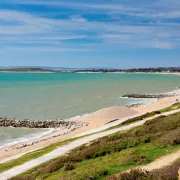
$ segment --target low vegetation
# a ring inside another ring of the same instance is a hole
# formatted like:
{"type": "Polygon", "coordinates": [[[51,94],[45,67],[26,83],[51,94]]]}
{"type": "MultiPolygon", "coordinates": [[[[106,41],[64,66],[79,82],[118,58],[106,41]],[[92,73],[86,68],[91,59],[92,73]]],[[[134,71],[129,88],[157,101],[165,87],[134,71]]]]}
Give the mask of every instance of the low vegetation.
{"type": "Polygon", "coordinates": [[[158,170],[155,170],[151,171],[151,172],[140,169],[133,169],[129,172],[124,172],[116,175],[110,176],[112,177],[107,178],[107,180],[178,180],[178,171],[180,168],[180,159],[170,165],[158,170]]]}
{"type": "MultiPolygon", "coordinates": [[[[160,156],[174,151],[180,148],[180,112],[172,115],[166,116],[161,116],[147,122],[143,125],[132,129],[128,131],[114,134],[113,135],[101,138],[86,145],[83,145],[73,150],[68,154],[50,161],[39,166],[19,176],[12,178],[12,180],[36,180],[34,179],[42,180],[40,179],[57,180],[55,179],[62,180],[68,179],[75,180],[81,180],[88,179],[86,180],[102,179],[106,178],[130,168],[140,165],[147,164],[151,162],[160,156]],[[176,137],[172,136],[175,132],[176,137]],[[170,134],[170,137],[165,135],[170,134]]],[[[143,174],[140,175],[144,176],[143,174]]]]}

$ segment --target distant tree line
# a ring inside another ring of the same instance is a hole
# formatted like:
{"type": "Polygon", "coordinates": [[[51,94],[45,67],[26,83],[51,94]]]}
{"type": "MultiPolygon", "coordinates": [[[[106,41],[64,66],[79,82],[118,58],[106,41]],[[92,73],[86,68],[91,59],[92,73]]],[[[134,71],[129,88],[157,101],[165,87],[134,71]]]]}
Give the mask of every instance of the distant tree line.
{"type": "Polygon", "coordinates": [[[78,70],[72,71],[75,72],[101,72],[105,73],[112,72],[122,72],[123,74],[123,72],[127,73],[130,72],[132,73],[139,72],[152,73],[150,72],[155,73],[180,73],[180,67],[161,67],[157,68],[141,68],[125,69],[92,69],[78,70]]]}
{"type": "Polygon", "coordinates": [[[108,69],[104,68],[96,69],[88,69],[68,70],[55,70],[40,68],[14,68],[4,69],[0,69],[0,72],[4,71],[9,72],[46,72],[67,73],[71,72],[70,73],[89,72],[94,72],[98,73],[99,72],[104,73],[108,73],[112,72],[113,73],[117,72],[126,73],[134,73],[138,72],[149,73],[180,73],[180,67],[160,67],[156,68],[142,68],[124,69],[108,69]]]}

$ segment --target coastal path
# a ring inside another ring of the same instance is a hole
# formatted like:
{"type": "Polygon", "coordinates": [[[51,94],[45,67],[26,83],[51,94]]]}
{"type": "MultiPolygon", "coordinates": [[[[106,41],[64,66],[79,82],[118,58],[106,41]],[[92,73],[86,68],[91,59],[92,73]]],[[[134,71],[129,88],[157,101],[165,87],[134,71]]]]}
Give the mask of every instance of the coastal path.
{"type": "Polygon", "coordinates": [[[149,164],[141,167],[139,168],[149,171],[151,171],[155,169],[159,169],[169,165],[173,163],[175,161],[180,158],[180,150],[179,150],[175,152],[161,157],[149,164]]]}
{"type": "Polygon", "coordinates": [[[144,124],[145,122],[161,115],[168,115],[180,112],[180,110],[174,110],[174,111],[163,113],[159,115],[136,122],[129,125],[124,126],[110,130],[105,131],[97,134],[90,135],[74,141],[68,144],[58,148],[55,150],[36,159],[34,159],[23,164],[19,166],[17,166],[11,169],[0,174],[0,179],[2,180],[6,180],[13,177],[25,172],[37,166],[50,160],[58,157],[63,155],[67,153],[71,150],[82,145],[90,142],[99,138],[110,135],[114,133],[122,131],[131,129],[131,128],[139,126],[144,124]]]}

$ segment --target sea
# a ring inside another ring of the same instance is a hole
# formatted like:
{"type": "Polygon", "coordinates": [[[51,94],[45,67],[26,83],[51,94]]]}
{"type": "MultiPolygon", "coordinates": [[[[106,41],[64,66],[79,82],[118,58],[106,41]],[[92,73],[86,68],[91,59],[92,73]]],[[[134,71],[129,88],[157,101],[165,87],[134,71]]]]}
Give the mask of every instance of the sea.
{"type": "MultiPolygon", "coordinates": [[[[22,119],[40,119],[44,120],[65,119],[75,117],[83,116],[103,108],[119,105],[128,105],[136,103],[149,103],[155,100],[153,99],[134,99],[122,98],[123,95],[129,93],[162,93],[177,90],[180,85],[180,76],[163,74],[144,74],[138,73],[134,74],[110,73],[0,73],[0,117],[6,117],[22,119]]],[[[41,129],[15,128],[7,127],[9,128],[0,127],[0,147],[3,147],[7,145],[25,141],[30,138],[37,138],[53,130],[41,129]]]]}

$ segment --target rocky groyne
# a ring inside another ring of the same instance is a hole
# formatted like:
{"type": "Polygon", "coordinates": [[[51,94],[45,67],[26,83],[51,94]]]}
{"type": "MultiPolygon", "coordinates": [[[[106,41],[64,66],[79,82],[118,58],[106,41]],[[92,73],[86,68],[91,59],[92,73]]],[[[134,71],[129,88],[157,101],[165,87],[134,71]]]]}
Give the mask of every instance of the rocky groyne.
{"type": "Polygon", "coordinates": [[[5,127],[24,128],[46,128],[44,129],[51,128],[55,131],[50,134],[42,137],[32,141],[28,140],[27,142],[21,143],[15,146],[13,146],[13,149],[20,149],[25,147],[34,145],[34,144],[49,140],[55,138],[69,133],[77,129],[88,125],[88,123],[84,122],[76,121],[78,122],[73,121],[57,120],[31,120],[25,119],[19,120],[21,119],[8,118],[4,117],[6,118],[0,118],[0,127],[5,127]]]}
{"type": "Polygon", "coordinates": [[[72,121],[58,120],[34,120],[22,119],[22,120],[11,118],[0,118],[0,127],[6,127],[25,128],[46,128],[44,129],[50,128],[54,129],[54,132],[46,136],[42,136],[42,137],[32,141],[28,140],[27,142],[21,143],[15,146],[13,146],[13,149],[20,149],[25,147],[34,145],[34,144],[49,140],[63,135],[68,134],[73,131],[77,129],[89,125],[87,124],[89,123],[77,121],[79,122],[72,121]]]}
{"type": "Polygon", "coordinates": [[[165,94],[127,94],[122,97],[133,98],[157,98],[155,99],[164,98],[176,97],[180,95],[176,93],[169,94],[171,93],[167,94],[169,93],[165,94]]]}
{"type": "Polygon", "coordinates": [[[134,104],[128,105],[125,107],[131,108],[135,108],[145,106],[147,104],[141,103],[138,103],[134,104]]]}
{"type": "Polygon", "coordinates": [[[23,119],[23,120],[7,118],[0,118],[0,127],[12,127],[19,128],[23,127],[28,128],[60,128],[64,129],[79,128],[87,125],[87,123],[81,122],[68,121],[60,120],[33,120],[23,119]]]}

